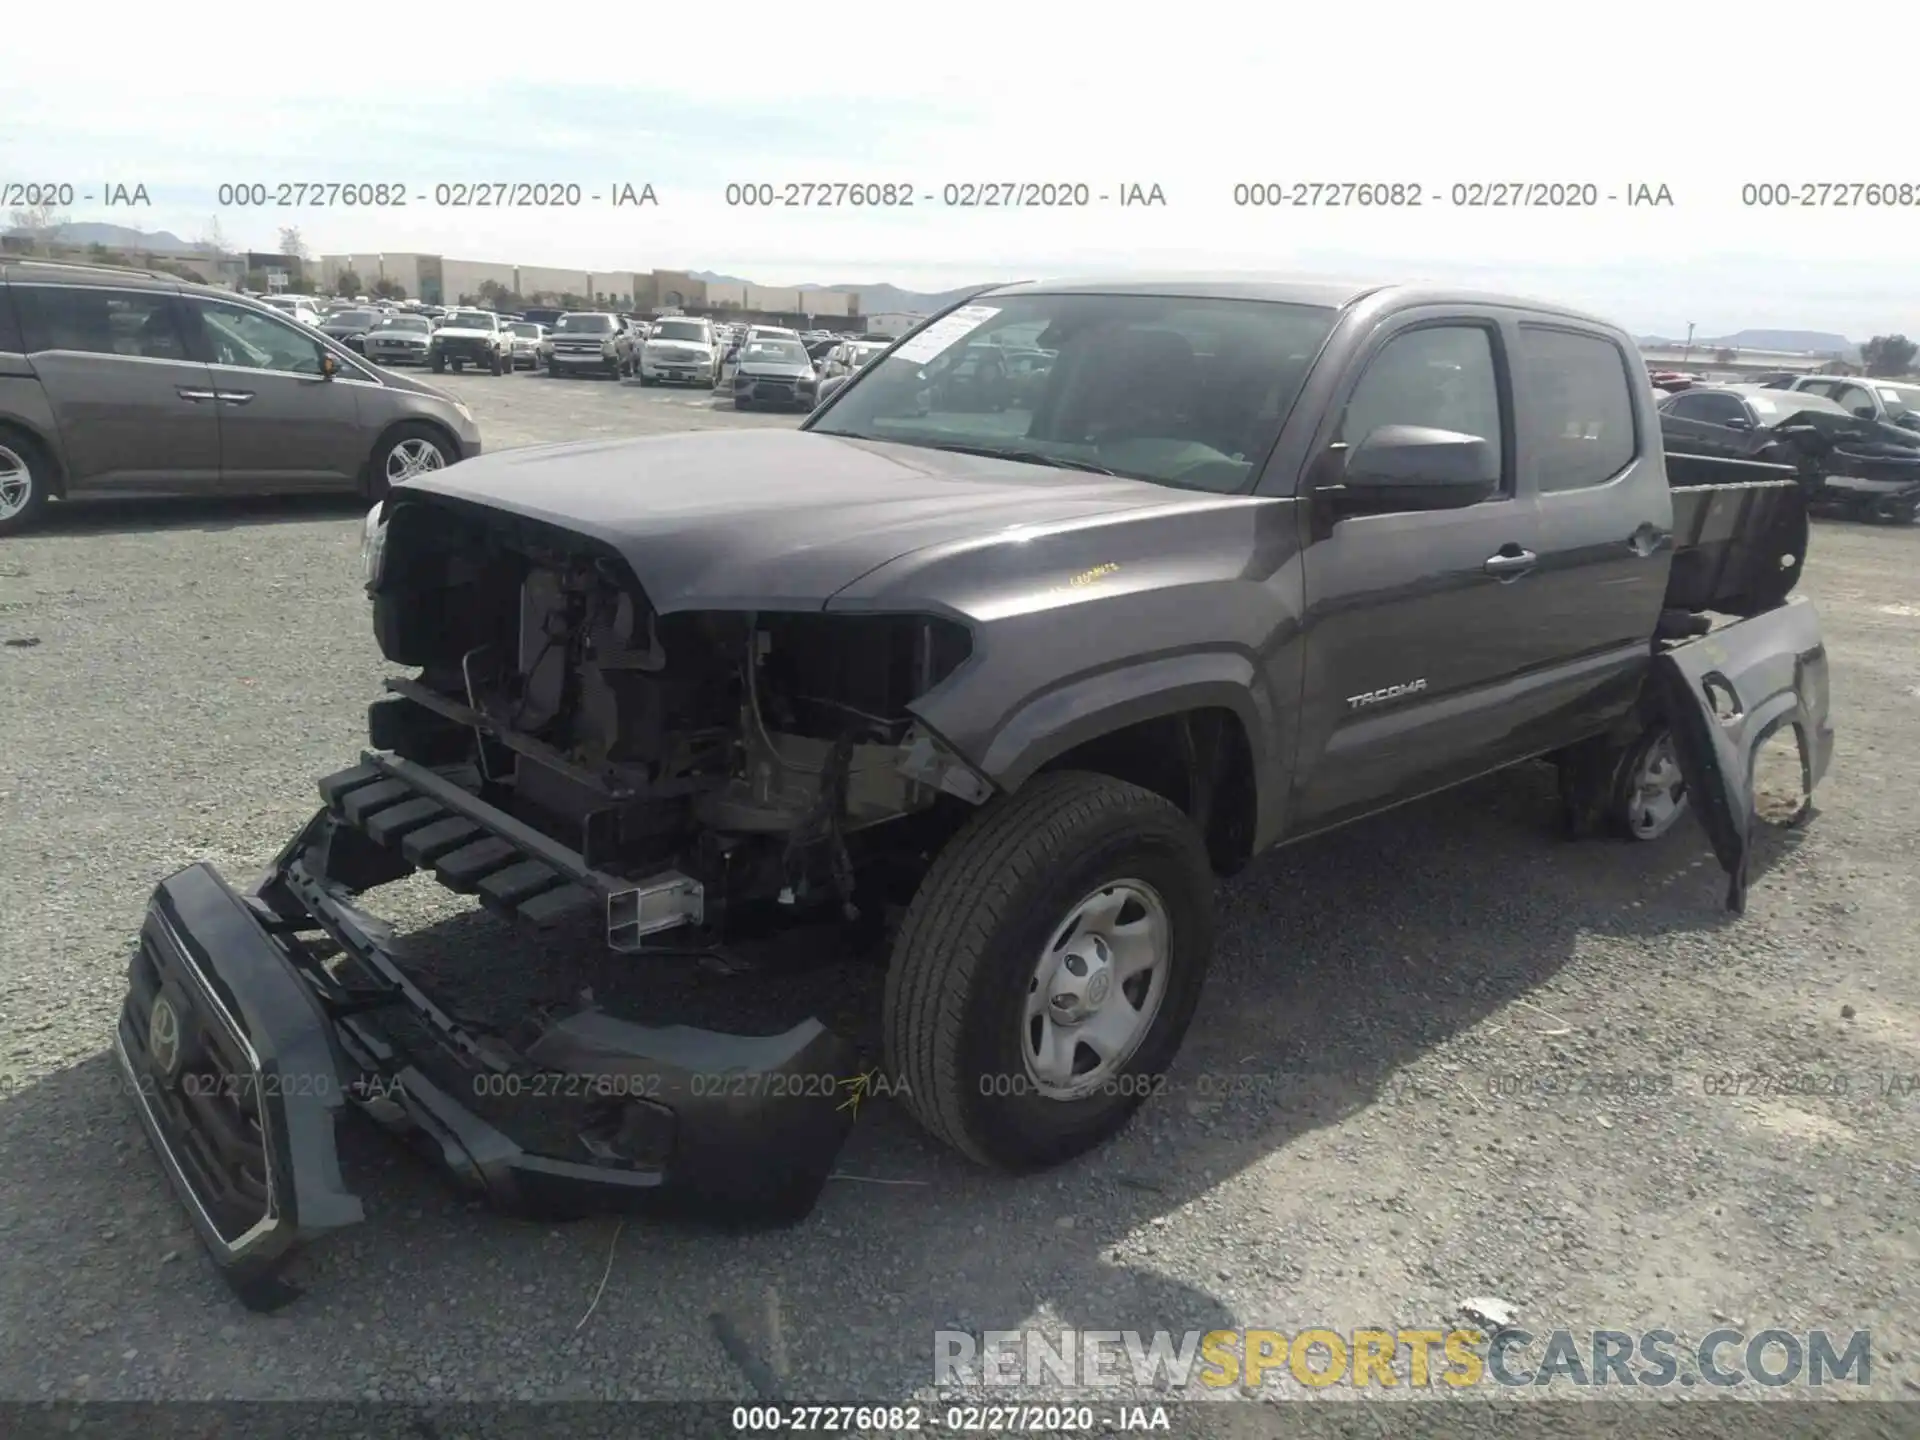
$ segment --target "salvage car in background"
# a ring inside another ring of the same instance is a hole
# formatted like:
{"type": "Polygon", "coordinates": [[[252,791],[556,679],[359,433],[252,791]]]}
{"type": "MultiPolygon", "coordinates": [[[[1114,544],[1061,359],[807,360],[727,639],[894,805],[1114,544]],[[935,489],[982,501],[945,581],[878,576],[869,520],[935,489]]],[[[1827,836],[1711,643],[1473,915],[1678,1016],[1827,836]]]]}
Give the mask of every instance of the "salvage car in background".
{"type": "Polygon", "coordinates": [[[364,354],[365,336],[382,317],[380,312],[370,308],[360,307],[335,311],[322,319],[317,328],[328,337],[347,346],[351,351],[364,354]]]}
{"type": "Polygon", "coordinates": [[[720,377],[721,348],[709,321],[691,317],[662,318],[651,325],[649,334],[639,345],[639,373],[642,385],[669,383],[691,384],[710,389],[717,385],[720,377]]]}
{"type": "Polygon", "coordinates": [[[811,409],[815,401],[818,375],[800,340],[778,337],[749,338],[738,355],[732,378],[732,391],[736,410],[744,411],[758,408],[811,409]]]}
{"type": "Polygon", "coordinates": [[[1836,401],[1814,393],[1759,386],[1700,387],[1662,398],[1658,405],[1671,473],[1683,480],[1699,458],[1793,465],[1813,507],[1857,518],[1910,524],[1920,513],[1920,435],[1896,425],[1850,413],[1836,401]]]}
{"type": "Polygon", "coordinates": [[[450,368],[458,373],[470,363],[496,376],[510,373],[513,337],[494,312],[475,309],[461,309],[448,314],[431,333],[428,348],[429,363],[437,374],[450,368]]]}
{"type": "Polygon", "coordinates": [[[887,342],[853,340],[844,341],[830,349],[820,370],[822,380],[853,375],[887,350],[887,342]]]}
{"type": "Polygon", "coordinates": [[[1798,739],[1809,796],[1831,759],[1827,655],[1812,605],[1789,597],[1772,534],[1803,505],[1793,474],[1670,487],[1649,389],[1626,331],[1575,311],[1455,290],[1188,280],[1010,285],[975,294],[846,383],[800,427],[667,434],[488,456],[403,486],[367,516],[363,551],[374,638],[392,667],[360,757],[319,782],[322,805],[244,893],[203,860],[160,882],[142,923],[114,1045],[131,1103],[208,1249],[250,1305],[280,1304],[279,1271],[296,1243],[363,1218],[338,1166],[335,1118],[348,1109],[424,1145],[464,1186],[504,1208],[564,1213],[658,1195],[715,1218],[792,1219],[814,1206],[852,1122],[849,1088],[877,1076],[931,1134],[977,1162],[1033,1172],[1096,1148],[1159,1090],[1197,1010],[1214,942],[1214,882],[1262,853],[1518,763],[1556,761],[1568,816],[1651,839],[1691,800],[1741,910],[1750,872],[1754,751],[1776,731],[1798,739]],[[424,872],[531,930],[585,920],[591,944],[653,973],[715,960],[699,1009],[741,1016],[737,1034],[660,1013],[679,988],[578,987],[579,971],[460,986],[457,1006],[357,895],[424,872]],[[835,1003],[739,958],[772,931],[889,957],[873,1058],[808,1011],[835,1003]],[[1033,409],[941,409],[942,378],[977,349],[1055,355],[1033,409]]]}
{"type": "Polygon", "coordinates": [[[1826,376],[1804,376],[1796,379],[1790,388],[1795,392],[1818,395],[1833,401],[1852,415],[1897,426],[1911,432],[1920,432],[1920,384],[1874,378],[1857,378],[1826,376]]]}
{"type": "Polygon", "coordinates": [[[316,301],[307,295],[269,295],[260,297],[261,302],[295,320],[318,328],[322,323],[323,315],[316,301]]]}
{"type": "Polygon", "coordinates": [[[507,328],[511,337],[512,364],[515,369],[537,370],[545,357],[546,327],[540,323],[523,319],[509,322],[507,328]]]}
{"type": "Polygon", "coordinates": [[[546,341],[549,374],[554,377],[582,374],[602,374],[616,379],[631,374],[634,366],[634,341],[624,317],[608,312],[568,312],[557,319],[546,341]]]}
{"type": "Polygon", "coordinates": [[[363,349],[368,358],[381,365],[425,365],[434,328],[432,320],[422,315],[402,313],[380,318],[363,336],[363,349]]]}
{"type": "Polygon", "coordinates": [[[478,454],[481,436],[468,407],[430,385],[379,369],[311,327],[234,294],[154,272],[35,261],[0,261],[0,535],[25,528],[55,499],[97,492],[237,494],[252,491],[336,490],[378,497],[392,484],[478,454]]]}

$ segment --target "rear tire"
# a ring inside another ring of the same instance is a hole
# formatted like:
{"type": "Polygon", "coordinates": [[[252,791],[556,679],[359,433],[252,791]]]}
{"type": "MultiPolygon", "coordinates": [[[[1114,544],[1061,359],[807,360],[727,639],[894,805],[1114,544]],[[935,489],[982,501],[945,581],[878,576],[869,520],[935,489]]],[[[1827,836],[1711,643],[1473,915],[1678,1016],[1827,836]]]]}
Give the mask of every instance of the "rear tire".
{"type": "Polygon", "coordinates": [[[925,1129],[978,1162],[1016,1171],[1040,1169],[1085,1153],[1114,1134],[1151,1094],[1158,1093],[1193,1015],[1213,948],[1212,874],[1203,840],[1182,811],[1152,792],[1102,775],[1062,771],[1037,777],[1016,794],[990,802],[946,845],[918,890],[897,940],[885,990],[883,1027],[887,1073],[925,1129]]]}
{"type": "Polygon", "coordinates": [[[27,530],[38,520],[50,497],[53,466],[36,440],[22,432],[0,427],[0,537],[27,530]]]}
{"type": "Polygon", "coordinates": [[[1654,842],[1664,837],[1684,818],[1691,804],[1668,727],[1664,722],[1655,721],[1627,748],[1614,772],[1608,811],[1609,826],[1619,836],[1641,842],[1654,842]]]}

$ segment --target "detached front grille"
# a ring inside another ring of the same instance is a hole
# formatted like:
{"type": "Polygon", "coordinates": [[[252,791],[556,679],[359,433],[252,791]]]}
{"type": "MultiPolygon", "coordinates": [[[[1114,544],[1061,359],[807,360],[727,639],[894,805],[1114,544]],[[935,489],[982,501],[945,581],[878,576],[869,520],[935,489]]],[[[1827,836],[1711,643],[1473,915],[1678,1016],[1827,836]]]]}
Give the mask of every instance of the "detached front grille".
{"type": "Polygon", "coordinates": [[[120,1034],[140,1090],[139,1099],[156,1119],[167,1147],[197,1201],[222,1239],[232,1246],[270,1216],[273,1200],[269,1180],[260,1078],[243,1041],[216,1010],[204,1002],[189,960],[166,934],[165,921],[152,916],[132,961],[120,1034]],[[163,1075],[151,1051],[154,1003],[164,994],[179,1020],[174,1030],[180,1057],[173,1075],[163,1075]]]}

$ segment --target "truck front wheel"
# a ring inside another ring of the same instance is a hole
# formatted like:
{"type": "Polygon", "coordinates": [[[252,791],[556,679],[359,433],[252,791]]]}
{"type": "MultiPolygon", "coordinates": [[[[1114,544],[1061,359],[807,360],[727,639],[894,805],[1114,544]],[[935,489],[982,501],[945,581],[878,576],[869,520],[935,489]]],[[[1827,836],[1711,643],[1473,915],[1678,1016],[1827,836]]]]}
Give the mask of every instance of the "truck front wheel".
{"type": "Polygon", "coordinates": [[[915,897],[897,941],[885,991],[884,1033],[888,1073],[916,1117],[933,1135],[981,1163],[1024,1172],[1062,1162],[1101,1144],[1159,1089],[1194,1013],[1213,946],[1212,876],[1203,840],[1179,808],[1147,790],[1101,775],[1060,771],[1037,777],[1014,795],[989,803],[940,853],[915,897]]]}

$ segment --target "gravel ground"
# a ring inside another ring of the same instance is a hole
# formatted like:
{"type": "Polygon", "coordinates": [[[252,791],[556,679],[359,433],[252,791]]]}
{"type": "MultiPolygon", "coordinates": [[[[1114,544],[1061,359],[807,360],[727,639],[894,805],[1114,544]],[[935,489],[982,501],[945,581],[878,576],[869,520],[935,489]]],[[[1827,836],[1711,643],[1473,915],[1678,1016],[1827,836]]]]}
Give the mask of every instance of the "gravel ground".
{"type": "MultiPolygon", "coordinates": [[[[1465,1296],[1504,1297],[1529,1330],[1872,1329],[1875,1397],[1920,1399],[1920,1081],[1920,979],[1914,970],[1920,530],[1819,525],[1807,576],[1832,648],[1838,751],[1811,825],[1771,834],[1745,918],[1722,914],[1723,879],[1692,822],[1651,846],[1560,840],[1550,774],[1518,771],[1263,861],[1223,889],[1221,949],[1173,1087],[1105,1151],[1048,1176],[1016,1181],[978,1172],[924,1139],[894,1105],[868,1103],[817,1212],[793,1229],[737,1236],[669,1222],[586,1221],[557,1228],[503,1219],[454,1199],[435,1172],[357,1124],[344,1127],[345,1162],[371,1217],[302,1260],[303,1300],[269,1318],[239,1308],[206,1262],[115,1084],[104,1046],[122,993],[124,956],[152,883],[195,859],[246,879],[314,808],[313,779],[354,756],[382,668],[356,582],[359,505],[353,502],[97,503],[58,512],[43,531],[0,550],[0,1398],[752,1399],[756,1391],[709,1321],[719,1311],[792,1396],[875,1403],[929,1394],[935,1329],[1445,1326],[1465,1296]],[[1721,1096],[1707,1077],[1728,1071],[1847,1079],[1845,1096],[1721,1096]],[[1671,1094],[1611,1094],[1648,1074],[1672,1077],[1671,1094]]],[[[455,379],[493,449],[573,436],[793,421],[732,412],[704,395],[525,377],[455,379]]],[[[410,882],[381,897],[384,911],[426,931],[424,960],[521,942],[432,887],[410,882]]]]}

